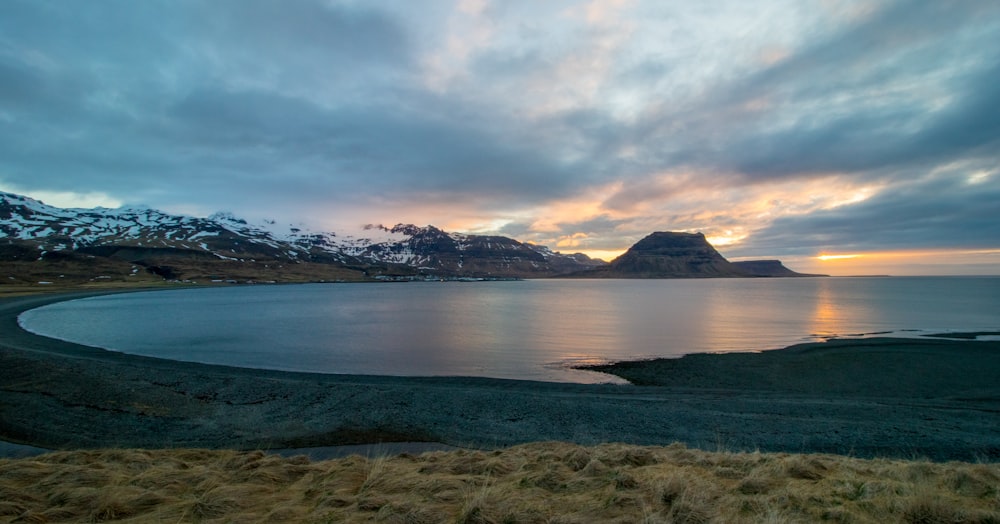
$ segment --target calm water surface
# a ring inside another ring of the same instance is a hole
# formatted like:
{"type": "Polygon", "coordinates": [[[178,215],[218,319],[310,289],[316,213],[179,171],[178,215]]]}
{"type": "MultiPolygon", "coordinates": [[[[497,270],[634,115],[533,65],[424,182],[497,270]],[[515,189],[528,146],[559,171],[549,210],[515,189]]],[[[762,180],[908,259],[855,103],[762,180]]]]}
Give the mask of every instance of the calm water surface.
{"type": "Polygon", "coordinates": [[[894,336],[914,336],[932,331],[1000,330],[1000,277],[898,277],[886,278],[715,279],[705,280],[549,280],[467,283],[336,284],[185,289],[102,296],[53,304],[21,314],[22,327],[43,335],[124,352],[181,360],[296,371],[420,376],[451,375],[582,382],[610,382],[609,376],[569,369],[572,364],[712,352],[763,350],[834,336],[861,336],[888,332],[894,336]]]}

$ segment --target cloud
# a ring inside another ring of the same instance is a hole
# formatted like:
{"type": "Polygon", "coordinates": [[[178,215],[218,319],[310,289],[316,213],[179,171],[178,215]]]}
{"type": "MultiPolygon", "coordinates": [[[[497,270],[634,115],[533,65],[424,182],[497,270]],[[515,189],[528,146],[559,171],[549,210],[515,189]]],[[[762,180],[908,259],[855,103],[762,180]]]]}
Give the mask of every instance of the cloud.
{"type": "Polygon", "coordinates": [[[46,88],[40,74],[25,64],[16,62],[7,57],[3,57],[4,61],[0,61],[0,101],[7,105],[31,103],[37,98],[37,94],[46,88]]]}
{"type": "MultiPolygon", "coordinates": [[[[63,134],[86,134],[85,140],[50,138],[58,152],[24,145],[45,131],[40,124],[8,142],[8,158],[29,165],[42,186],[78,185],[81,176],[102,189],[119,191],[138,174],[143,177],[144,195],[168,194],[177,187],[206,189],[204,200],[249,193],[243,201],[261,206],[299,199],[350,202],[415,198],[454,201],[456,195],[492,194],[494,200],[518,199],[521,205],[560,193],[570,181],[565,166],[509,132],[501,114],[394,83],[414,65],[406,31],[391,17],[375,11],[297,2],[280,6],[267,2],[240,2],[236,5],[203,4],[181,18],[198,21],[185,41],[173,33],[157,53],[166,59],[156,67],[119,60],[110,72],[123,76],[162,74],[166,81],[149,92],[128,87],[149,82],[124,82],[116,94],[122,107],[95,106],[91,101],[100,97],[114,79],[65,93],[77,116],[70,119],[38,108],[51,107],[52,98],[36,85],[68,86],[63,77],[91,79],[85,70],[47,76],[26,66],[0,68],[12,81],[5,83],[12,114],[50,126],[59,124],[63,134]],[[21,100],[29,95],[41,98],[32,110],[21,100]],[[372,78],[376,71],[389,71],[384,78],[372,78]],[[177,76],[184,69],[202,73],[177,76]]],[[[71,32],[80,39],[102,39],[83,28],[71,32]]],[[[107,28],[108,23],[95,13],[95,30],[107,28]]],[[[12,161],[6,172],[25,176],[12,161]]],[[[63,64],[74,62],[63,55],[63,64]]]]}
{"type": "MultiPolygon", "coordinates": [[[[104,193],[94,192],[83,193],[67,192],[34,191],[32,197],[48,205],[64,208],[76,208],[87,209],[97,207],[115,208],[120,207],[123,203],[104,193]]],[[[0,180],[0,191],[17,194],[28,193],[22,188],[0,180]]]]}
{"type": "Polygon", "coordinates": [[[755,234],[752,248],[742,249],[740,255],[749,255],[766,252],[804,255],[814,255],[825,250],[844,252],[934,249],[972,249],[985,246],[996,247],[1000,234],[1000,225],[995,217],[1000,216],[1000,186],[996,183],[1000,173],[995,166],[978,169],[973,165],[959,165],[923,174],[912,180],[896,182],[870,198],[856,203],[813,212],[803,215],[782,217],[755,234]]]}
{"type": "MultiPolygon", "coordinates": [[[[715,167],[720,173],[738,172],[755,179],[823,175],[833,172],[862,172],[917,159],[924,161],[965,154],[969,146],[994,140],[996,130],[985,125],[969,131],[963,141],[933,142],[948,130],[954,115],[967,115],[969,106],[986,105],[995,99],[995,67],[999,57],[988,41],[995,32],[998,7],[968,2],[951,5],[921,2],[893,2],[866,15],[843,21],[833,17],[828,29],[819,29],[797,47],[781,51],[784,58],[716,85],[704,87],[701,96],[683,99],[684,104],[651,104],[633,131],[643,150],[659,151],[648,159],[659,167],[692,164],[715,167]]],[[[656,82],[656,76],[646,76],[646,82],[656,82]]],[[[648,70],[658,64],[645,64],[648,70]]]]}
{"type": "MultiPolygon", "coordinates": [[[[172,124],[170,144],[189,139],[189,146],[207,158],[217,154],[234,153],[242,168],[249,169],[263,161],[295,174],[291,167],[304,164],[302,173],[317,180],[334,180],[351,188],[363,198],[366,194],[447,193],[489,194],[496,198],[520,198],[523,204],[560,193],[571,179],[564,168],[525,142],[497,134],[481,121],[488,116],[471,112],[441,113],[362,106],[325,108],[309,102],[270,93],[239,93],[214,91],[193,93],[178,104],[171,113],[172,124]]],[[[439,104],[438,100],[427,98],[427,105],[439,104]]]]}
{"type": "Polygon", "coordinates": [[[968,243],[996,247],[1000,237],[981,217],[994,210],[981,195],[995,195],[1000,181],[993,173],[1000,149],[1000,56],[994,44],[1000,34],[1000,5],[988,2],[854,1],[812,4],[783,0],[752,3],[718,0],[704,5],[655,2],[369,2],[313,0],[50,3],[9,0],[0,19],[0,178],[29,192],[101,193],[116,201],[207,214],[224,207],[249,218],[267,216],[318,224],[412,221],[481,232],[489,228],[527,240],[612,252],[655,230],[699,231],[732,241],[726,252],[766,255],[807,251],[821,245],[867,246],[877,238],[894,246],[968,243]],[[865,229],[864,222],[885,225],[886,238],[865,229]],[[932,220],[917,210],[934,210],[932,220]]]}

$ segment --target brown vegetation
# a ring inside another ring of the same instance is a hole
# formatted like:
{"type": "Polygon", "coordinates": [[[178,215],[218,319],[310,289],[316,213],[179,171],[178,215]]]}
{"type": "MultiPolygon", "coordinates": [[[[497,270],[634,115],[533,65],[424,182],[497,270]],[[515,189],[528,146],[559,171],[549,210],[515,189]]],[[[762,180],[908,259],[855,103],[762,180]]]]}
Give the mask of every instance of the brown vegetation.
{"type": "Polygon", "coordinates": [[[163,265],[144,266],[118,261],[90,266],[70,263],[16,262],[0,262],[0,297],[75,291],[171,287],[187,285],[223,285],[255,283],[295,283],[349,281],[363,281],[368,279],[361,271],[332,265],[303,262],[297,263],[236,262],[223,260],[202,262],[196,265],[179,261],[165,260],[163,265]],[[152,270],[177,272],[185,277],[185,282],[180,282],[158,275],[152,270]]]}
{"type": "Polygon", "coordinates": [[[644,447],[610,444],[588,447],[558,443],[536,443],[495,451],[456,451],[368,458],[357,456],[314,463],[303,457],[285,458],[260,452],[185,450],[122,450],[59,452],[28,459],[0,460],[0,522],[262,522],[266,521],[435,523],[440,522],[790,522],[813,521],[854,522],[1000,522],[1000,465],[889,460],[865,460],[829,455],[801,455],[696,451],[677,444],[666,447],[644,447]]]}

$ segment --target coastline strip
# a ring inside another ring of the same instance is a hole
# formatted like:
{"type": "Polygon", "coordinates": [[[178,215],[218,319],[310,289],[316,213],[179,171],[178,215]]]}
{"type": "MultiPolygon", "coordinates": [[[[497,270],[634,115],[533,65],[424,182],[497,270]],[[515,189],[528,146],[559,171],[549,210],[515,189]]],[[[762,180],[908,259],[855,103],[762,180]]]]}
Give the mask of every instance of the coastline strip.
{"type": "Polygon", "coordinates": [[[618,364],[608,371],[628,378],[638,370],[656,379],[636,386],[566,384],[464,377],[425,378],[305,374],[178,362],[112,352],[33,335],[17,327],[17,315],[27,308],[94,293],[16,297],[0,300],[0,439],[54,449],[122,447],[248,449],[295,448],[403,441],[436,442],[463,447],[492,448],[550,439],[588,445],[610,442],[661,446],[679,441],[693,447],[905,457],[923,456],[939,460],[997,460],[1000,456],[1000,388],[991,377],[1000,376],[1000,342],[893,339],[815,343],[770,352],[688,356],[680,359],[618,364]]]}

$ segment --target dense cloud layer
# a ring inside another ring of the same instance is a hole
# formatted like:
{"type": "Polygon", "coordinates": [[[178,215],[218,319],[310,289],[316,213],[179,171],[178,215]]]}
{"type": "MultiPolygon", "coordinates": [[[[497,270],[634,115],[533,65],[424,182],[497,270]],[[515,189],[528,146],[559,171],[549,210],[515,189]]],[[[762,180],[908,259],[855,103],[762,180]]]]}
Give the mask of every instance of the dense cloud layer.
{"type": "Polygon", "coordinates": [[[0,188],[81,203],[144,204],[170,211],[204,214],[223,208],[252,219],[272,217],[328,229],[368,222],[431,223],[452,230],[500,232],[565,250],[617,251],[653,230],[703,231],[731,256],[805,256],[827,251],[1000,249],[1000,50],[1000,4],[992,2],[858,1],[804,3],[800,1],[671,3],[616,0],[584,2],[523,2],[183,1],[52,2],[9,0],[0,5],[0,188]]]}

